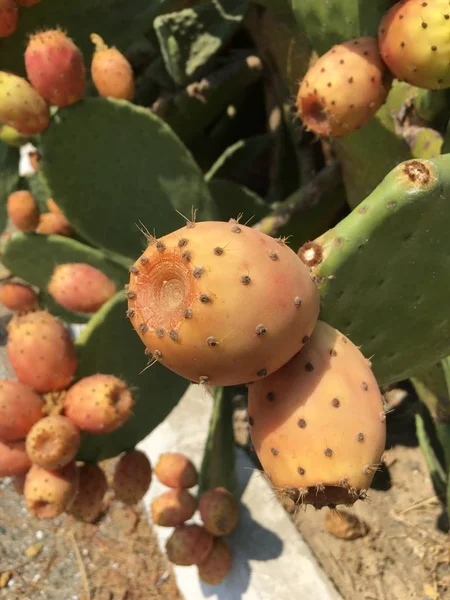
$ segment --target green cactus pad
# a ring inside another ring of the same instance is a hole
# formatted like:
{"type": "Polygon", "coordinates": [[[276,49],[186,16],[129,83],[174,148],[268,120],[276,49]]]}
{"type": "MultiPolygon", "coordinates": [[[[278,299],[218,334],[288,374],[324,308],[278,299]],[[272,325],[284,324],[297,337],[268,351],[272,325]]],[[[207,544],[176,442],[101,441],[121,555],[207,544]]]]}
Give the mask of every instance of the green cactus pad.
{"type": "Polygon", "coordinates": [[[227,0],[220,2],[215,0],[176,12],[169,13],[158,16],[154,22],[154,28],[160,44],[161,51],[166,67],[172,78],[179,85],[184,85],[195,77],[234,34],[241,25],[248,6],[247,0],[227,0]]]}
{"type": "Polygon", "coordinates": [[[13,192],[18,186],[20,179],[18,168],[19,166],[19,151],[17,148],[11,147],[0,141],[0,233],[5,230],[7,223],[7,214],[6,207],[9,194],[13,192]]]}
{"type": "Polygon", "coordinates": [[[26,184],[29,190],[35,198],[39,206],[40,212],[49,212],[47,202],[51,197],[51,193],[44,178],[42,176],[41,172],[28,175],[24,178],[26,184]]]}
{"type": "Polygon", "coordinates": [[[72,262],[86,263],[101,270],[116,283],[118,290],[123,288],[128,279],[128,274],[126,269],[108,260],[102,252],[92,248],[72,239],[55,235],[48,235],[15,233],[9,241],[5,243],[2,256],[2,263],[14,274],[40,289],[42,298],[46,306],[53,314],[73,323],[83,323],[90,319],[88,315],[68,311],[55,302],[50,295],[46,293],[46,288],[56,265],[72,262]]]}
{"type": "Polygon", "coordinates": [[[28,35],[38,30],[60,27],[66,28],[68,34],[81,49],[84,54],[86,65],[90,64],[93,47],[89,37],[91,32],[96,32],[123,51],[135,38],[149,30],[155,17],[170,6],[172,0],[78,0],[74,2],[58,0],[44,0],[32,8],[20,10],[20,17],[17,29],[10,37],[0,39],[0,70],[9,70],[23,76],[25,72],[23,57],[24,49],[28,35]]]}
{"type": "Polygon", "coordinates": [[[319,54],[323,54],[335,44],[344,42],[354,37],[367,36],[376,36],[380,20],[387,10],[392,4],[392,0],[329,0],[325,1],[315,0],[292,0],[292,9],[297,21],[305,30],[314,48],[319,54]]]}
{"type": "Polygon", "coordinates": [[[190,218],[194,208],[200,221],[215,218],[215,207],[200,170],[189,152],[165,123],[146,109],[134,106],[128,102],[96,98],[84,101],[58,112],[51,125],[42,136],[40,148],[42,155],[42,172],[53,197],[76,230],[92,244],[129,257],[137,257],[146,246],[146,241],[137,228],[141,222],[151,233],[161,236],[183,225],[183,219],[177,211],[190,218]]]}
{"type": "Polygon", "coordinates": [[[154,365],[141,373],[146,365],[146,358],[144,354],[144,346],[126,318],[127,301],[123,294],[119,293],[100,309],[82,332],[77,341],[77,347],[79,352],[78,379],[97,373],[112,374],[124,380],[134,391],[136,403],[132,415],[125,425],[114,432],[102,435],[83,434],[78,459],[86,461],[97,461],[116,456],[123,451],[131,449],[160,423],[176,405],[190,383],[159,364],[154,365]]]}
{"type": "Polygon", "coordinates": [[[361,346],[366,357],[372,357],[374,372],[380,385],[394,382],[413,375],[420,366],[430,364],[450,354],[450,315],[443,290],[450,279],[450,238],[448,234],[450,227],[450,154],[431,160],[414,160],[403,163],[393,170],[364,202],[334,228],[315,240],[311,247],[303,246],[300,255],[308,260],[322,296],[323,306],[321,318],[350,337],[353,342],[361,346]]]}
{"type": "Polygon", "coordinates": [[[268,214],[270,206],[263,201],[259,196],[247,188],[234,182],[220,179],[214,179],[208,183],[210,191],[218,208],[220,216],[220,220],[227,221],[232,218],[237,218],[238,214],[243,214],[242,222],[246,222],[249,218],[251,220],[250,224],[255,223],[268,214]]]}

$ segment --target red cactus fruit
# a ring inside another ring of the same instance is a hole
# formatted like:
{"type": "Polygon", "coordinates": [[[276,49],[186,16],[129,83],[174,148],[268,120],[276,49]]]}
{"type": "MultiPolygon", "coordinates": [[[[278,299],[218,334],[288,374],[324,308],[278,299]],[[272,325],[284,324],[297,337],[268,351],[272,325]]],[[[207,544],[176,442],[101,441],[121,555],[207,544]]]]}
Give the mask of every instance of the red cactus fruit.
{"type": "Polygon", "coordinates": [[[319,295],[307,268],[283,242],[236,222],[213,222],[187,223],[186,226],[157,240],[151,238],[149,247],[132,267],[128,292],[128,313],[132,324],[153,358],[180,375],[194,382],[215,385],[237,385],[263,378],[278,369],[303,347],[311,334],[319,314],[319,295]]]}
{"type": "Polygon", "coordinates": [[[38,307],[38,297],[35,291],[27,285],[10,282],[11,283],[6,283],[0,286],[0,304],[12,311],[22,313],[32,311],[38,307]]]}
{"type": "Polygon", "coordinates": [[[42,133],[48,126],[50,122],[50,114],[49,107],[45,101],[31,85],[28,81],[21,77],[4,71],[0,71],[0,122],[13,128],[23,135],[32,135],[42,133]]]}
{"type": "Polygon", "coordinates": [[[133,450],[122,455],[115,467],[112,485],[116,499],[126,504],[130,505],[138,503],[144,496],[150,486],[152,475],[151,463],[145,454],[138,450],[133,450]]]}
{"type": "Polygon", "coordinates": [[[298,115],[308,129],[320,135],[335,137],[345,135],[367,123],[375,114],[385,101],[391,85],[392,79],[380,56],[377,39],[372,37],[360,37],[335,46],[322,56],[309,69],[300,85],[296,103],[298,115]]]}
{"type": "Polygon", "coordinates": [[[232,556],[231,551],[227,543],[222,538],[215,538],[214,541],[212,551],[206,559],[198,565],[199,578],[204,582],[210,585],[217,585],[223,581],[227,576],[232,566],[232,556]]]}
{"type": "Polygon", "coordinates": [[[174,527],[180,525],[191,518],[195,513],[197,506],[197,501],[186,489],[171,489],[157,497],[151,502],[151,511],[153,523],[160,526],[169,527],[174,527]]]}
{"type": "Polygon", "coordinates": [[[18,9],[17,5],[15,0],[0,0],[0,38],[4,38],[9,36],[13,34],[17,27],[19,18],[18,9]]]}
{"type": "Polygon", "coordinates": [[[78,471],[75,463],[70,463],[61,469],[50,471],[36,465],[32,465],[25,478],[24,492],[27,508],[33,515],[41,519],[52,519],[58,516],[68,509],[76,496],[78,489],[78,471]]]}
{"type": "Polygon", "coordinates": [[[98,34],[93,33],[90,37],[95,46],[95,51],[92,58],[91,69],[91,75],[95,86],[100,96],[132,101],[135,93],[135,87],[133,71],[130,63],[120,51],[113,47],[108,47],[103,40],[98,34]]]}
{"type": "Polygon", "coordinates": [[[130,417],[134,402],[132,393],[125,382],[112,375],[102,374],[94,374],[78,381],[68,390],[64,400],[64,407],[65,413],[81,430],[96,434],[108,433],[121,427],[130,417]]]}
{"type": "Polygon", "coordinates": [[[11,380],[2,379],[0,382],[0,440],[7,441],[12,441],[24,439],[34,424],[40,420],[44,415],[43,411],[44,403],[40,396],[39,396],[25,384],[11,380]]]}
{"type": "Polygon", "coordinates": [[[38,225],[39,219],[39,211],[37,203],[33,195],[29,191],[23,190],[12,192],[8,197],[7,204],[7,212],[9,217],[16,228],[24,232],[34,231],[38,225]]]}
{"type": "Polygon", "coordinates": [[[173,488],[190,488],[196,485],[198,480],[198,476],[196,468],[190,459],[182,453],[172,452],[160,454],[153,472],[159,481],[168,487],[173,488]]]}
{"type": "Polygon", "coordinates": [[[60,107],[71,105],[81,100],[85,96],[86,76],[83,55],[72,39],[63,32],[55,29],[38,32],[30,37],[25,53],[25,65],[28,78],[39,94],[51,104],[60,107]]]}
{"type": "Polygon", "coordinates": [[[31,462],[25,451],[25,443],[23,440],[11,442],[4,442],[0,440],[0,477],[19,475],[27,472],[31,466],[31,462]]]}
{"type": "Polygon", "coordinates": [[[53,235],[59,235],[69,237],[73,236],[73,230],[70,224],[66,218],[62,213],[50,212],[41,214],[36,232],[40,234],[53,235]]]}
{"type": "Polygon", "coordinates": [[[107,479],[103,470],[96,464],[85,464],[78,468],[79,472],[79,489],[74,501],[68,510],[69,513],[80,520],[91,523],[95,521],[103,510],[103,500],[108,487],[107,479]]]}
{"type": "Polygon", "coordinates": [[[385,14],[379,25],[378,34],[379,45],[382,58],[394,76],[415,86],[427,89],[442,89],[450,87],[450,52],[449,29],[450,7],[447,0],[434,0],[426,2],[421,0],[400,1],[393,5],[385,14]]]}
{"type": "Polygon", "coordinates": [[[50,470],[62,468],[73,460],[77,453],[80,443],[80,434],[79,430],[71,420],[64,416],[60,415],[50,415],[40,420],[32,427],[27,436],[26,441],[26,450],[29,457],[34,464],[50,470]]]}
{"type": "Polygon", "coordinates": [[[68,310],[88,314],[96,312],[107,301],[116,293],[117,289],[113,281],[98,269],[88,264],[80,263],[69,263],[56,266],[48,284],[48,291],[55,301],[68,310]]]}
{"type": "Polygon", "coordinates": [[[236,528],[238,521],[238,506],[234,497],[229,491],[222,487],[218,487],[206,491],[202,494],[199,500],[199,507],[200,515],[206,530],[215,536],[221,536],[228,535],[236,528]]]}
{"type": "Polygon", "coordinates": [[[65,389],[71,382],[77,366],[75,347],[68,330],[60,321],[45,311],[38,311],[20,315],[15,315],[9,323],[8,328],[7,355],[18,379],[38,392],[45,393],[65,389]]]}
{"type": "Polygon", "coordinates": [[[281,369],[268,378],[250,387],[248,408],[251,438],[256,452],[269,480],[280,493],[300,503],[312,504],[319,508],[326,505],[352,504],[359,499],[364,499],[384,451],[386,431],[382,397],[368,362],[357,347],[346,337],[337,330],[323,322],[318,322],[310,341],[306,347],[281,369]]]}
{"type": "Polygon", "coordinates": [[[183,524],[176,527],[166,543],[166,552],[169,561],[177,565],[184,566],[188,566],[200,563],[206,559],[212,551],[213,545],[213,536],[202,527],[196,524],[183,524]]]}

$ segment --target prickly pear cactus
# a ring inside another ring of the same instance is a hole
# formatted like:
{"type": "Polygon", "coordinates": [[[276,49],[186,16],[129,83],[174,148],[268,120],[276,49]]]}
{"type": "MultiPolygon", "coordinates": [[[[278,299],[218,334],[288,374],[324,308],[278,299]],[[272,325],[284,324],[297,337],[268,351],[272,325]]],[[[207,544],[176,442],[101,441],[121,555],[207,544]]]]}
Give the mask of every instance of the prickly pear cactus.
{"type": "Polygon", "coordinates": [[[449,353],[450,320],[447,306],[440,301],[441,293],[439,282],[446,281],[450,274],[446,258],[450,250],[447,228],[450,224],[450,214],[448,210],[450,154],[435,159],[406,161],[394,169],[380,184],[373,193],[334,228],[299,250],[300,257],[310,268],[321,294],[323,305],[321,317],[350,337],[354,343],[361,345],[365,355],[372,358],[374,371],[380,385],[393,382],[412,376],[419,365],[431,364],[449,353]]]}

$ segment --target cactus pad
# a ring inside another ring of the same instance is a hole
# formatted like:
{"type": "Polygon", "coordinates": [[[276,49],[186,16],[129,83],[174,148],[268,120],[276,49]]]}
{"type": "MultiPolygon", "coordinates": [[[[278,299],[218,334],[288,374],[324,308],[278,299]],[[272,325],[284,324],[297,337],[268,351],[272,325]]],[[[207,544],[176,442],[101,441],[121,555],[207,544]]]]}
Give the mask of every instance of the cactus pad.
{"type": "Polygon", "coordinates": [[[361,345],[365,356],[372,357],[373,369],[380,385],[394,382],[412,375],[419,366],[433,363],[450,353],[450,316],[446,302],[442,301],[443,286],[450,276],[450,239],[448,235],[450,216],[448,205],[450,194],[450,154],[431,160],[414,160],[404,162],[391,171],[369,197],[335,227],[311,243],[305,244],[298,253],[310,267],[320,291],[323,303],[321,318],[341,331],[355,343],[361,345]]]}
{"type": "Polygon", "coordinates": [[[212,199],[199,169],[190,154],[166,124],[148,110],[134,106],[126,101],[94,98],[59,111],[52,124],[42,137],[42,171],[51,192],[69,221],[84,238],[93,244],[126,256],[140,255],[146,241],[137,228],[140,222],[152,232],[162,236],[180,225],[179,211],[189,218],[193,208],[198,210],[198,219],[212,218],[214,210],[212,199]]]}
{"type": "Polygon", "coordinates": [[[3,232],[7,223],[7,218],[6,205],[8,196],[16,189],[19,182],[18,166],[19,162],[19,150],[16,148],[8,146],[2,142],[0,142],[0,232],[3,232]]]}

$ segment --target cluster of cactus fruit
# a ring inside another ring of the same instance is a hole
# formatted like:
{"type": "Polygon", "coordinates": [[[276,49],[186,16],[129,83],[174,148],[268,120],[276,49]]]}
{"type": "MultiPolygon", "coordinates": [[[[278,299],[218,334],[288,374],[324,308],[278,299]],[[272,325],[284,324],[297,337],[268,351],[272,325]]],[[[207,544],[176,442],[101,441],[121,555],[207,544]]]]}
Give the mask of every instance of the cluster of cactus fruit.
{"type": "Polygon", "coordinates": [[[157,479],[169,489],[153,499],[150,507],[153,524],[163,527],[174,527],[173,531],[166,542],[166,551],[168,559],[174,564],[181,566],[197,566],[199,578],[210,585],[217,585],[225,579],[231,569],[232,559],[231,549],[224,538],[235,530],[238,524],[238,506],[233,494],[223,487],[212,488],[199,493],[198,501],[188,490],[198,483],[198,475],[194,465],[183,453],[171,452],[160,455],[153,472],[157,479]],[[188,522],[198,509],[202,524],[188,522]]]}
{"type": "MultiPolygon", "coordinates": [[[[14,146],[31,140],[37,148],[32,176],[11,178],[1,191],[9,220],[20,232],[5,237],[1,261],[19,280],[10,280],[0,288],[0,302],[20,314],[10,322],[8,356],[17,378],[28,388],[36,408],[56,403],[52,413],[33,420],[19,403],[0,406],[5,432],[21,410],[21,430],[5,438],[5,452],[15,452],[3,461],[42,481],[42,469],[68,472],[58,492],[73,512],[102,478],[95,463],[134,446],[166,417],[191,382],[215,390],[247,385],[250,437],[268,480],[281,495],[318,508],[362,501],[381,462],[387,435],[381,387],[414,375],[450,353],[450,318],[441,290],[428,281],[447,281],[450,154],[409,152],[418,134],[436,133],[424,117],[414,121],[411,96],[432,121],[443,111],[442,93],[450,86],[448,41],[450,6],[444,0],[379,2],[370,24],[340,31],[334,14],[345,14],[348,0],[331,0],[326,5],[306,0],[288,9],[302,25],[307,24],[308,41],[322,55],[295,80],[296,111],[305,129],[319,136],[324,155],[335,155],[342,165],[343,183],[331,158],[315,180],[302,174],[306,184],[283,203],[263,200],[236,180],[226,181],[222,178],[254,150],[236,146],[225,151],[205,175],[181,140],[191,143],[196,118],[205,126],[218,117],[212,104],[230,88],[192,82],[196,64],[207,65],[215,53],[205,44],[184,47],[191,11],[183,22],[182,11],[153,19],[161,47],[158,80],[170,76],[190,85],[165,103],[145,109],[132,101],[138,94],[132,66],[118,48],[107,48],[99,34],[83,32],[75,41],[96,47],[91,59],[64,31],[47,26],[44,18],[28,38],[21,74],[12,73],[0,56],[0,139],[14,146]],[[56,322],[44,308],[72,323],[88,323],[75,345],[66,334],[43,337],[38,326],[23,339],[23,332],[40,319],[50,329],[56,322]],[[92,381],[103,378],[123,382],[111,402],[106,402],[100,415],[85,402],[92,381]],[[59,441],[44,446],[57,454],[46,461],[37,459],[36,440],[47,437],[46,422],[59,441]],[[317,188],[324,182],[329,197],[317,204],[317,188]],[[253,226],[245,225],[239,211],[261,220],[253,226]],[[351,208],[342,219],[340,198],[346,196],[351,208]],[[193,214],[179,229],[179,214],[193,214]],[[406,123],[409,127],[400,141],[396,133],[406,123]],[[73,498],[75,473],[80,491],[73,498]]],[[[197,505],[187,490],[190,486],[165,484],[175,489],[153,503],[153,522],[176,528],[166,551],[173,562],[183,564],[179,549],[198,542],[206,554],[198,557],[200,576],[207,582],[218,563],[229,569],[229,552],[201,514],[204,527],[183,524],[197,505]],[[203,561],[212,547],[210,568],[203,561]]],[[[135,488],[129,483],[116,486],[116,495],[126,503],[142,498],[150,482],[151,471],[140,454],[125,454],[116,478],[125,480],[134,468],[143,474],[135,488]]],[[[13,40],[12,3],[0,1],[0,28],[13,40]]],[[[211,3],[197,6],[195,19],[216,28],[216,9],[211,3]]],[[[244,87],[256,77],[249,56],[239,73],[244,87]]],[[[223,23],[218,37],[224,45],[236,26],[223,23]]],[[[205,464],[222,451],[212,444],[205,449],[205,464]]],[[[229,416],[211,421],[211,428],[226,427],[229,416]]],[[[8,152],[5,151],[4,178],[11,176],[8,152]]],[[[94,8],[92,29],[103,32],[94,8]]],[[[107,486],[99,482],[97,508],[107,486]]],[[[40,486],[25,485],[25,496],[40,486]]],[[[443,464],[444,483],[450,466],[443,464]]]]}

